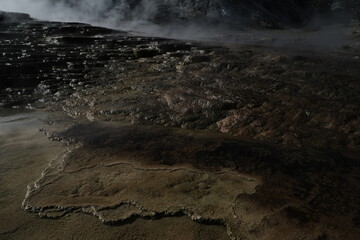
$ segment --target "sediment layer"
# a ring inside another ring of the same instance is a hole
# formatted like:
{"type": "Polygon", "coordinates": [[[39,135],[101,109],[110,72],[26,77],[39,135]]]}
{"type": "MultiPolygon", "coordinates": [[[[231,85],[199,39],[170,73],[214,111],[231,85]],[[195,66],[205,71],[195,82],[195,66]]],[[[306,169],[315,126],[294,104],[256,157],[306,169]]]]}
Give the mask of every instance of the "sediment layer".
{"type": "Polygon", "coordinates": [[[226,225],[229,237],[235,239],[276,239],[279,234],[286,234],[287,240],[306,235],[310,239],[325,235],[330,237],[339,236],[354,240],[357,236],[355,211],[358,207],[356,200],[359,196],[359,190],[356,184],[359,168],[358,160],[327,154],[313,150],[273,148],[267,145],[262,145],[219,134],[172,129],[111,124],[107,123],[83,123],[51,135],[53,139],[65,141],[77,146],[67,157],[49,167],[41,179],[30,187],[22,208],[34,212],[45,218],[59,218],[67,214],[80,212],[93,215],[104,223],[109,225],[126,224],[137,218],[152,219],[185,215],[201,223],[226,225]],[[341,218],[341,222],[335,220],[334,216],[341,218]]]}
{"type": "Polygon", "coordinates": [[[38,213],[40,217],[60,219],[65,216],[83,213],[93,215],[105,224],[118,225],[133,223],[135,219],[154,219],[187,216],[200,223],[227,226],[229,238],[248,239],[321,239],[356,239],[359,234],[359,141],[360,137],[359,102],[359,32],[354,28],[349,44],[339,47],[328,47],[308,52],[301,48],[285,49],[263,47],[273,41],[268,38],[253,45],[215,46],[211,44],[177,41],[160,38],[140,37],[127,33],[75,23],[42,22],[30,20],[25,22],[1,23],[0,47],[4,51],[0,59],[1,74],[0,93],[2,108],[19,108],[42,109],[52,113],[44,130],[51,140],[63,141],[70,149],[68,154],[52,161],[39,180],[30,186],[22,207],[28,211],[38,213]]]}

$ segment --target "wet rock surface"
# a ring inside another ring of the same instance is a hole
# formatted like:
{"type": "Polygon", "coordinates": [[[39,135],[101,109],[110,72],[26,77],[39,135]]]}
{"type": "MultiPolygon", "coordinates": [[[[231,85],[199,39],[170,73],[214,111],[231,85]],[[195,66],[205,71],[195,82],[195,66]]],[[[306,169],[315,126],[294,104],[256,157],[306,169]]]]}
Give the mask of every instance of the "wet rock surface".
{"type": "MultiPolygon", "coordinates": [[[[40,240],[53,239],[155,239],[224,239],[228,239],[225,227],[221,225],[207,224],[201,224],[192,220],[187,216],[179,215],[158,217],[152,220],[148,218],[133,217],[125,224],[114,224],[108,225],[104,224],[97,218],[89,214],[62,211],[57,209],[44,210],[44,214],[29,214],[20,207],[27,190],[27,185],[31,182],[37,181],[44,169],[48,168],[50,159],[59,159],[63,156],[62,152],[68,152],[59,142],[49,141],[39,129],[42,125],[40,119],[46,118],[46,113],[28,111],[26,114],[22,111],[12,110],[6,112],[4,117],[4,111],[0,111],[0,200],[1,204],[0,213],[0,240],[19,239],[36,239],[40,240]]],[[[122,217],[122,213],[132,212],[132,208],[125,205],[114,211],[102,209],[101,213],[109,219],[122,217]]]]}
{"type": "MultiPolygon", "coordinates": [[[[117,31],[94,27],[85,24],[50,22],[28,21],[30,22],[14,23],[11,24],[5,23],[0,24],[1,33],[1,47],[2,53],[1,60],[1,88],[0,93],[2,105],[9,106],[23,105],[25,103],[30,103],[50,95],[60,98],[60,92],[66,96],[74,92],[74,90],[89,87],[92,83],[94,79],[87,79],[87,75],[90,71],[93,73],[92,78],[96,78],[95,70],[105,68],[105,64],[114,59],[126,59],[132,56],[132,52],[121,54],[121,49],[117,49],[117,45],[124,45],[127,38],[125,33],[117,32],[117,37],[122,39],[116,42],[115,36],[106,38],[102,35],[111,34],[117,31]],[[86,59],[98,59],[95,61],[86,59]]],[[[128,42],[136,41],[136,39],[129,39],[128,42]]]]}
{"type": "MultiPolygon", "coordinates": [[[[37,213],[40,217],[61,220],[67,216],[93,215],[104,223],[114,226],[130,225],[142,220],[176,218],[168,221],[175,225],[185,216],[197,222],[216,227],[225,225],[229,237],[235,239],[356,239],[359,234],[359,179],[360,99],[358,35],[355,30],[353,44],[342,48],[313,52],[245,45],[222,46],[206,43],[184,42],[160,38],[140,37],[127,33],[76,23],[42,22],[30,20],[22,23],[0,23],[0,47],[4,53],[0,57],[0,87],[1,109],[14,108],[41,109],[52,113],[47,121],[50,125],[43,129],[50,139],[64,142],[70,151],[52,161],[39,180],[30,185],[22,206],[27,211],[37,213]]],[[[208,239],[212,230],[206,230],[206,234],[194,239],[208,239]]],[[[159,239],[154,235],[145,234],[147,239],[159,239]]],[[[121,232],[123,238],[131,238],[127,232],[121,232]]],[[[11,232],[1,232],[1,236],[11,236],[11,232]]]]}
{"type": "Polygon", "coordinates": [[[147,127],[101,123],[83,123],[50,135],[52,139],[65,141],[76,147],[66,157],[54,162],[44,172],[42,178],[29,187],[23,206],[27,211],[38,213],[42,218],[61,218],[64,214],[80,212],[93,215],[106,224],[127,224],[134,218],[152,219],[182,215],[187,216],[199,223],[225,225],[231,239],[277,239],[282,236],[286,239],[302,238],[313,239],[326,234],[331,239],[339,238],[355,239],[359,232],[356,223],[359,193],[359,160],[332,153],[326,153],[309,149],[281,148],[245,141],[226,135],[205,132],[153,127],[147,127]]]}
{"type": "Polygon", "coordinates": [[[310,55],[285,54],[264,49],[258,49],[250,46],[226,48],[180,43],[174,44],[164,42],[151,47],[139,45],[134,51],[135,58],[127,62],[116,61],[109,63],[109,67],[102,71],[101,83],[114,79],[111,85],[100,86],[80,91],[60,103],[61,109],[72,116],[86,117],[90,120],[124,121],[136,124],[169,126],[193,129],[209,129],[273,144],[296,146],[309,146],[322,148],[359,150],[359,103],[358,67],[359,63],[358,52],[353,47],[344,59],[342,54],[333,56],[327,53],[322,56],[310,55]]]}

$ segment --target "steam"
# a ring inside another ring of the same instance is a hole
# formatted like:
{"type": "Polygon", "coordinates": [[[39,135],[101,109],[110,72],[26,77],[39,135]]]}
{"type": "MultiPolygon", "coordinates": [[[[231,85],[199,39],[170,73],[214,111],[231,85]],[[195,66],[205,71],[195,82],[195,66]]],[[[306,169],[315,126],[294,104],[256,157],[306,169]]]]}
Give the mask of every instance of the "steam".
{"type": "MultiPolygon", "coordinates": [[[[84,22],[115,27],[116,25],[120,25],[125,23],[134,25],[134,23],[156,22],[157,18],[162,16],[160,14],[167,12],[168,9],[162,9],[162,7],[166,7],[167,0],[160,1],[152,0],[1,0],[0,6],[0,10],[7,11],[28,13],[34,18],[46,20],[71,21],[84,22]]],[[[170,13],[169,16],[174,14],[170,13]]]]}
{"type": "MultiPolygon", "coordinates": [[[[308,31],[300,29],[298,30],[261,30],[247,29],[247,31],[239,31],[239,28],[234,29],[234,25],[230,25],[219,23],[215,24],[202,20],[212,17],[221,19],[222,14],[227,13],[226,9],[219,8],[219,12],[213,11],[205,13],[203,17],[201,21],[195,21],[196,15],[192,21],[184,22],[179,21],[192,11],[188,5],[180,6],[176,9],[166,9],[170,0],[53,0],[0,0],[0,10],[7,11],[28,13],[34,18],[46,20],[52,20],[70,22],[83,22],[95,25],[136,32],[142,35],[157,36],[189,40],[195,40],[219,42],[225,42],[245,44],[270,45],[278,47],[299,48],[309,48],[316,49],[320,47],[332,48],[337,47],[341,47],[345,41],[345,33],[342,26],[331,26],[326,28],[308,31]],[[155,22],[161,22],[160,26],[155,22]]],[[[342,6],[334,5],[333,8],[339,8],[342,6]]],[[[241,26],[239,22],[236,26],[241,26]]]]}
{"type": "Polygon", "coordinates": [[[29,13],[32,17],[45,20],[71,21],[88,22],[96,22],[101,20],[102,15],[106,10],[110,8],[114,1],[110,0],[81,0],[74,3],[70,1],[42,0],[1,0],[0,6],[0,10],[6,11],[17,12],[22,12],[29,13]]]}
{"type": "Polygon", "coordinates": [[[156,35],[173,35],[170,27],[165,24],[161,27],[151,21],[156,19],[160,5],[159,1],[149,0],[140,0],[136,1],[122,0],[63,0],[59,1],[55,0],[1,0],[0,6],[0,10],[12,12],[21,12],[30,14],[34,18],[44,20],[50,20],[68,22],[81,22],[88,23],[99,26],[142,32],[147,34],[156,35]]]}
{"type": "MultiPolygon", "coordinates": [[[[14,12],[22,12],[30,14],[34,18],[44,20],[51,20],[69,22],[84,22],[99,26],[107,27],[136,32],[147,35],[196,40],[205,39],[210,35],[217,36],[224,30],[229,28],[221,24],[217,26],[200,21],[194,22],[180,22],[177,20],[183,16],[172,9],[166,9],[168,0],[159,1],[153,0],[65,0],[58,1],[56,0],[1,0],[0,6],[0,10],[14,12]],[[161,21],[161,25],[155,23],[161,21]]],[[[183,14],[188,14],[185,9],[183,14]]]]}

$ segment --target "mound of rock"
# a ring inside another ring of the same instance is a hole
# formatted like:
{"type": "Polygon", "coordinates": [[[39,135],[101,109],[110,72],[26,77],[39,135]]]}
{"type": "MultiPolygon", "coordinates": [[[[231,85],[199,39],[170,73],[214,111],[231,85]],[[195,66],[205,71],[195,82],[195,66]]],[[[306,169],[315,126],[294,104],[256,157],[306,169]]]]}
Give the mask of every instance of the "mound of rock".
{"type": "Polygon", "coordinates": [[[10,12],[6,12],[0,11],[0,23],[18,22],[20,21],[29,20],[31,19],[29,14],[21,13],[10,12]]]}

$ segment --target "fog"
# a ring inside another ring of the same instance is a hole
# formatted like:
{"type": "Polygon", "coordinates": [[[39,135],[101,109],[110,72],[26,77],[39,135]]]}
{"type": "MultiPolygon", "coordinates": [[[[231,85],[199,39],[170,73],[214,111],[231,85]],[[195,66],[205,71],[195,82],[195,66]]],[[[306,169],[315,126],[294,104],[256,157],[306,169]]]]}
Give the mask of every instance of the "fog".
{"type": "Polygon", "coordinates": [[[130,8],[129,1],[97,0],[72,0],[68,1],[44,0],[1,0],[0,10],[7,11],[29,13],[33,18],[45,20],[50,20],[70,22],[83,22],[95,25],[142,33],[142,34],[156,36],[163,36],[175,38],[200,40],[208,38],[210,36],[221,36],[221,32],[231,30],[226,25],[218,24],[217,26],[199,22],[195,23],[180,23],[173,21],[159,25],[150,20],[156,19],[158,13],[159,1],[149,0],[140,0],[135,7],[130,8]]]}
{"type": "Polygon", "coordinates": [[[92,22],[99,21],[102,13],[111,6],[113,0],[81,0],[77,2],[78,7],[75,8],[70,5],[65,4],[64,2],[60,2],[49,0],[1,0],[0,6],[0,10],[7,11],[22,12],[29,13],[32,17],[40,19],[48,20],[71,21],[92,22]]]}
{"type": "MultiPolygon", "coordinates": [[[[159,35],[173,37],[176,35],[181,36],[192,34],[196,37],[198,32],[204,32],[203,26],[197,26],[190,24],[180,30],[178,25],[176,32],[182,31],[177,35],[174,30],[175,24],[165,24],[160,26],[150,21],[156,14],[158,5],[157,1],[149,0],[140,0],[136,7],[130,8],[129,1],[121,1],[105,0],[71,0],[67,1],[45,0],[1,0],[0,9],[4,11],[19,12],[29,13],[34,18],[44,20],[50,20],[70,22],[83,22],[95,25],[126,30],[136,31],[151,35],[159,35]]],[[[211,32],[213,30],[207,29],[211,32]]]]}
{"type": "Polygon", "coordinates": [[[159,14],[159,1],[151,0],[141,0],[137,1],[135,6],[130,6],[128,0],[65,0],[60,2],[55,0],[1,0],[0,6],[0,10],[29,13],[34,18],[48,20],[85,22],[90,24],[134,32],[143,35],[157,36],[181,39],[220,42],[240,43],[262,45],[270,45],[278,47],[295,48],[306,48],[310,49],[329,48],[339,47],[345,44],[348,38],[346,31],[340,26],[336,25],[312,28],[280,30],[255,30],[252,28],[244,30],[239,22],[237,29],[234,29],[234,25],[221,24],[217,24],[201,21],[193,22],[180,22],[176,21],[176,17],[172,18],[173,21],[165,21],[160,25],[154,23],[159,14]]]}
{"type": "Polygon", "coordinates": [[[151,19],[153,20],[159,12],[159,7],[163,1],[149,0],[140,0],[136,1],[128,0],[63,0],[59,1],[55,0],[1,0],[0,6],[0,10],[6,11],[21,12],[29,13],[33,18],[48,20],[71,21],[85,22],[90,23],[111,26],[130,24],[133,26],[137,24],[141,25],[151,19]]]}

